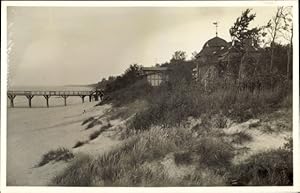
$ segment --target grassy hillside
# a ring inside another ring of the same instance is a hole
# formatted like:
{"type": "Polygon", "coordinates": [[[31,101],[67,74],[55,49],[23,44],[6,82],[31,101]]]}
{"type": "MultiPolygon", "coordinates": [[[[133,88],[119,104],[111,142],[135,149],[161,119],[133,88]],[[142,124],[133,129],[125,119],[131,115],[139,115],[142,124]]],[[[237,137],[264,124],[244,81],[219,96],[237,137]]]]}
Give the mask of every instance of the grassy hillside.
{"type": "MultiPolygon", "coordinates": [[[[198,85],[191,82],[183,81],[179,82],[175,85],[166,84],[156,88],[147,87],[146,82],[141,80],[129,86],[112,93],[107,101],[114,104],[114,109],[107,115],[107,119],[127,119],[126,124],[120,128],[117,135],[122,141],[119,147],[105,154],[94,157],[86,156],[77,156],[66,170],[52,180],[52,184],[57,185],[82,186],[205,186],[238,185],[289,185],[293,184],[292,159],[292,138],[279,137],[280,140],[286,140],[281,147],[275,148],[276,143],[266,141],[267,146],[260,149],[260,136],[265,135],[266,139],[277,138],[282,133],[292,134],[291,113],[292,96],[290,87],[280,84],[271,89],[249,91],[236,88],[218,88],[211,92],[206,92],[198,85]]],[[[102,131],[90,137],[94,139],[104,131],[102,131]]]]}

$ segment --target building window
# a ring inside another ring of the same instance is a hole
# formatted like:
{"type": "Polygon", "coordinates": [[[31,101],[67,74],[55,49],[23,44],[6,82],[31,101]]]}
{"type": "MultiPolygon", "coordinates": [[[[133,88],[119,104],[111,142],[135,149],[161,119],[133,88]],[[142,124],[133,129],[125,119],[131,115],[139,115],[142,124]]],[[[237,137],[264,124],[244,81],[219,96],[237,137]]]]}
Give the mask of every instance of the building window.
{"type": "Polygon", "coordinates": [[[147,79],[149,83],[153,86],[159,86],[162,82],[165,77],[162,73],[154,73],[156,74],[151,74],[147,76],[147,79]]]}

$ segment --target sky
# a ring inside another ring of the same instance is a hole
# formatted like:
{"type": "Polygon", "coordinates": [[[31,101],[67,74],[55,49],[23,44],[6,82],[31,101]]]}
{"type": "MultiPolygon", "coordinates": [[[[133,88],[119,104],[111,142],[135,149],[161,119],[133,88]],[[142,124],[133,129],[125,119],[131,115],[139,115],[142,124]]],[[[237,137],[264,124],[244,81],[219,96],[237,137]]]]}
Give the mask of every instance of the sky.
{"type": "MultiPolygon", "coordinates": [[[[117,7],[8,7],[8,42],[9,46],[8,79],[9,86],[47,86],[70,85],[81,85],[95,83],[105,78],[122,74],[130,65],[135,63],[145,66],[153,66],[157,63],[162,63],[169,61],[175,51],[180,50],[185,51],[189,58],[194,51],[199,52],[206,41],[215,36],[216,29],[212,22],[219,21],[218,36],[230,42],[229,28],[247,7],[137,7],[133,8],[117,7]]],[[[250,26],[264,26],[275,13],[277,7],[250,7],[257,16],[250,26]]]]}

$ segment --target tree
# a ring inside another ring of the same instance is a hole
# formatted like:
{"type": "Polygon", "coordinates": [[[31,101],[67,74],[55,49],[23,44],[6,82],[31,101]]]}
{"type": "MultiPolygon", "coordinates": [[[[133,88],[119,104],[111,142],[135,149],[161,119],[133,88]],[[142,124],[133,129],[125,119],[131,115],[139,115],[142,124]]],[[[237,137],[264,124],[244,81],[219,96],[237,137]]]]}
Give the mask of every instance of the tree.
{"type": "Polygon", "coordinates": [[[186,53],[183,51],[176,51],[173,55],[170,61],[171,62],[185,61],[186,59],[186,53]]]}
{"type": "Polygon", "coordinates": [[[191,53],[193,54],[192,55],[191,60],[195,60],[197,55],[199,54],[197,53],[199,52],[195,51],[191,53]]]}
{"type": "Polygon", "coordinates": [[[169,78],[169,82],[173,85],[175,85],[179,83],[177,82],[184,81],[187,83],[190,83],[193,79],[192,71],[195,66],[193,61],[181,61],[183,62],[178,62],[172,63],[170,67],[169,78]]]}
{"type": "Polygon", "coordinates": [[[131,65],[130,65],[128,69],[125,70],[124,74],[121,75],[116,77],[109,77],[106,84],[105,89],[105,91],[109,93],[126,87],[132,84],[141,79],[142,75],[142,66],[135,64],[131,65]]]}
{"type": "Polygon", "coordinates": [[[96,87],[97,89],[101,89],[104,88],[107,82],[108,81],[104,78],[103,77],[101,81],[97,83],[96,87]]]}
{"type": "MultiPolygon", "coordinates": [[[[286,39],[290,43],[290,47],[289,51],[290,53],[291,52],[292,46],[293,31],[292,20],[291,7],[278,7],[275,15],[268,23],[265,27],[266,33],[267,42],[270,44],[271,50],[270,73],[271,72],[272,72],[274,64],[275,52],[274,54],[275,50],[276,43],[280,43],[280,40],[286,39]]],[[[287,73],[289,73],[289,67],[291,60],[291,54],[287,54],[289,55],[287,63],[287,73]]]]}
{"type": "Polygon", "coordinates": [[[254,43],[259,43],[259,33],[261,29],[261,28],[256,27],[249,29],[249,26],[250,22],[254,20],[256,16],[255,12],[254,14],[250,13],[251,11],[251,9],[246,9],[242,14],[241,16],[237,18],[234,24],[230,29],[229,32],[233,41],[238,41],[243,47],[243,43],[245,39],[253,38],[252,39],[256,42],[254,43]]]}
{"type": "Polygon", "coordinates": [[[142,74],[142,66],[135,64],[131,65],[130,66],[127,70],[126,70],[124,75],[123,76],[124,81],[128,84],[130,84],[134,82],[140,78],[142,74]]]}
{"type": "Polygon", "coordinates": [[[283,17],[284,23],[284,27],[285,33],[282,34],[285,40],[287,40],[289,43],[287,53],[288,58],[287,59],[287,69],[286,73],[287,79],[291,79],[292,77],[290,72],[292,72],[291,67],[292,69],[293,63],[292,65],[293,47],[293,22],[292,17],[293,19],[292,11],[292,7],[287,7],[285,13],[285,14],[283,17]]]}

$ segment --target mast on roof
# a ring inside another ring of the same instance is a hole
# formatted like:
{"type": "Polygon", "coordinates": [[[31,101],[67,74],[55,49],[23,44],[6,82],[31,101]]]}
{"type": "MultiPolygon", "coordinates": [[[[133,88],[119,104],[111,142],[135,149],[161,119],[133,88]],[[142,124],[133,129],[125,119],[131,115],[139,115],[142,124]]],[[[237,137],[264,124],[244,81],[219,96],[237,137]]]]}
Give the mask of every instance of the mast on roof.
{"type": "Polygon", "coordinates": [[[215,25],[216,29],[216,38],[218,35],[218,22],[217,21],[213,23],[215,25]]]}

